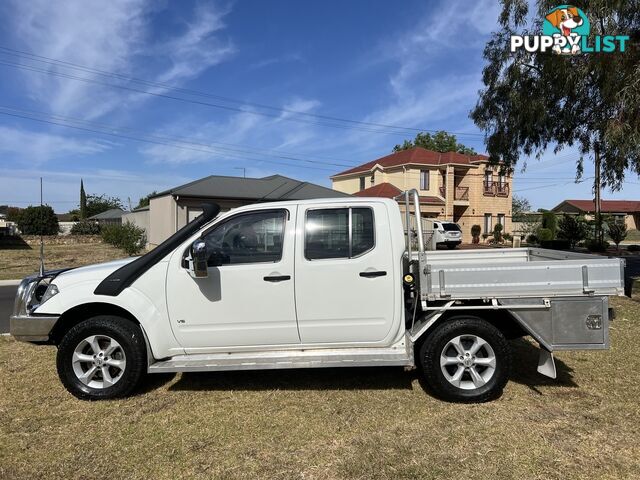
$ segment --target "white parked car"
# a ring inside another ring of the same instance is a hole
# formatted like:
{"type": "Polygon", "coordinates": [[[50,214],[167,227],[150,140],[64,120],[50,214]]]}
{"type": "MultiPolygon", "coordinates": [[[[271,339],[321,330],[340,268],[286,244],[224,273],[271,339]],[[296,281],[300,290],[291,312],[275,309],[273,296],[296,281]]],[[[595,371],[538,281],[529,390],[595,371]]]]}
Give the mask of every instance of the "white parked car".
{"type": "Polygon", "coordinates": [[[450,249],[454,249],[462,243],[462,232],[460,227],[457,223],[445,221],[435,221],[430,221],[433,230],[434,242],[437,245],[443,245],[450,249]]]}
{"type": "MultiPolygon", "coordinates": [[[[248,205],[220,215],[217,205],[205,206],[203,214],[145,256],[28,277],[21,282],[10,322],[11,334],[19,340],[57,345],[57,372],[66,389],[81,399],[103,399],[127,396],[145,373],[353,366],[418,366],[430,390],[440,398],[457,401],[486,401],[500,394],[509,377],[511,362],[509,338],[530,334],[540,346],[539,372],[555,377],[552,351],[566,349],[606,349],[609,344],[608,295],[623,295],[622,260],[538,249],[495,249],[460,251],[425,251],[419,225],[417,252],[406,239],[397,202],[379,198],[341,198],[248,205]]],[[[418,192],[406,192],[407,216],[411,204],[420,217],[418,192]]]]}

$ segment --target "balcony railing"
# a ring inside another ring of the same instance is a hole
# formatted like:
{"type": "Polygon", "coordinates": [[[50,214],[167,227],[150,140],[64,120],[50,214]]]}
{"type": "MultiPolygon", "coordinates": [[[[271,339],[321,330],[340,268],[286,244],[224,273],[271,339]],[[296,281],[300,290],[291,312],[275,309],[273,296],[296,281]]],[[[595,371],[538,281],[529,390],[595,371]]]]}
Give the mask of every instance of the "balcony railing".
{"type": "Polygon", "coordinates": [[[507,197],[509,194],[509,186],[507,183],[483,182],[483,194],[486,196],[492,196],[507,197]]]}
{"type": "Polygon", "coordinates": [[[469,199],[469,187],[456,187],[455,190],[455,194],[454,198],[455,200],[459,200],[468,201],[469,199]]]}
{"type": "Polygon", "coordinates": [[[496,192],[497,196],[502,197],[507,197],[509,194],[509,185],[505,183],[501,184],[502,183],[500,183],[496,184],[497,187],[496,192]]]}
{"type": "Polygon", "coordinates": [[[495,196],[496,194],[496,184],[492,182],[485,182],[487,181],[483,182],[483,194],[486,196],[495,196]]]}
{"type": "MultiPolygon", "coordinates": [[[[468,201],[469,199],[469,187],[455,187],[455,194],[454,199],[457,200],[468,201]]],[[[439,187],[440,196],[446,198],[446,188],[444,187],[439,187]]]]}

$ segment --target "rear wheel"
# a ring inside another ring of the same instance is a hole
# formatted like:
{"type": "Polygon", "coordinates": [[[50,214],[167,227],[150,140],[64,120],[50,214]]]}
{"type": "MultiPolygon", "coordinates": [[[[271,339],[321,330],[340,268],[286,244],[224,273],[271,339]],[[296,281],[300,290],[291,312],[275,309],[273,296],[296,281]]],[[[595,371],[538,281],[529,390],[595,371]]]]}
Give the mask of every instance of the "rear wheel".
{"type": "Polygon", "coordinates": [[[146,364],[146,349],[144,340],[139,326],[126,319],[114,316],[97,316],[82,322],[71,329],[63,338],[58,348],[57,361],[57,368],[60,379],[69,392],[78,398],[91,400],[108,399],[126,396],[135,388],[144,372],[146,364]]]}
{"type": "Polygon", "coordinates": [[[448,249],[454,249],[456,248],[458,244],[456,243],[448,243],[446,244],[448,249]]]}
{"type": "Polygon", "coordinates": [[[425,380],[429,388],[439,397],[448,401],[467,402],[483,402],[499,397],[508,380],[511,367],[511,354],[508,342],[502,333],[490,323],[478,317],[466,316],[453,318],[437,326],[425,341],[420,351],[420,360],[425,380]]]}

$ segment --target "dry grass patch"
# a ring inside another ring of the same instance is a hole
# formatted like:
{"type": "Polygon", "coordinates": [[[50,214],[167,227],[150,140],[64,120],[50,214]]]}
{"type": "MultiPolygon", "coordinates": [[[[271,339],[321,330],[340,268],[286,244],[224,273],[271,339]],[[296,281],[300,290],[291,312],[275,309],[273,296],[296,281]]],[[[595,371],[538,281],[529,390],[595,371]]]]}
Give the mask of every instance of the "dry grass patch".
{"type": "Polygon", "coordinates": [[[423,391],[415,373],[393,368],[238,372],[150,377],[141,392],[130,400],[91,403],[78,401],[63,389],[55,373],[55,348],[31,346],[3,337],[0,341],[0,478],[108,478],[112,479],[239,478],[369,479],[374,478],[609,479],[636,478],[640,469],[640,445],[637,440],[640,417],[640,344],[640,303],[625,299],[614,299],[619,314],[612,327],[612,350],[605,352],[566,352],[558,354],[559,379],[554,382],[535,373],[537,352],[527,341],[514,342],[517,360],[512,378],[501,399],[482,405],[449,404],[434,399],[423,391]]]}
{"type": "MultiPolygon", "coordinates": [[[[123,251],[107,244],[101,243],[78,243],[80,244],[57,245],[45,245],[45,265],[47,269],[53,269],[80,266],[123,258],[127,256],[123,251]]],[[[39,246],[34,246],[29,249],[0,249],[0,280],[22,278],[38,271],[40,263],[39,252],[39,246]]]]}

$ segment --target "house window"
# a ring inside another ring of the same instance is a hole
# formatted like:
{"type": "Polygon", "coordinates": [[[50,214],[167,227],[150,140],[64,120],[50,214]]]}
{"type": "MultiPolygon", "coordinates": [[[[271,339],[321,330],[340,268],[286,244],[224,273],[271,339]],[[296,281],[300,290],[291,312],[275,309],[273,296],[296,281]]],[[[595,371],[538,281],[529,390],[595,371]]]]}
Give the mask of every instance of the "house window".
{"type": "Polygon", "coordinates": [[[429,190],[429,171],[427,170],[421,170],[420,173],[420,189],[423,190],[429,190]]]}
{"type": "Polygon", "coordinates": [[[488,233],[487,234],[491,233],[493,228],[492,223],[492,215],[491,213],[488,213],[484,214],[484,233],[488,233]]]}
{"type": "Polygon", "coordinates": [[[305,257],[309,260],[340,258],[352,258],[360,255],[372,249],[375,241],[373,211],[369,208],[337,208],[329,209],[308,210],[306,218],[305,227],[305,245],[304,249],[305,257]]]}
{"type": "Polygon", "coordinates": [[[359,190],[361,191],[365,189],[366,187],[365,182],[366,184],[366,178],[364,177],[360,177],[359,180],[359,190]]]}
{"type": "Polygon", "coordinates": [[[503,226],[504,228],[505,224],[505,214],[498,214],[497,217],[497,223],[503,226]]]}
{"type": "Polygon", "coordinates": [[[499,177],[499,184],[502,188],[505,184],[506,186],[506,176],[503,174],[502,173],[499,177]]]}
{"type": "Polygon", "coordinates": [[[491,170],[486,170],[485,173],[485,179],[484,177],[485,185],[487,186],[491,186],[493,183],[493,171],[491,170]]]}

